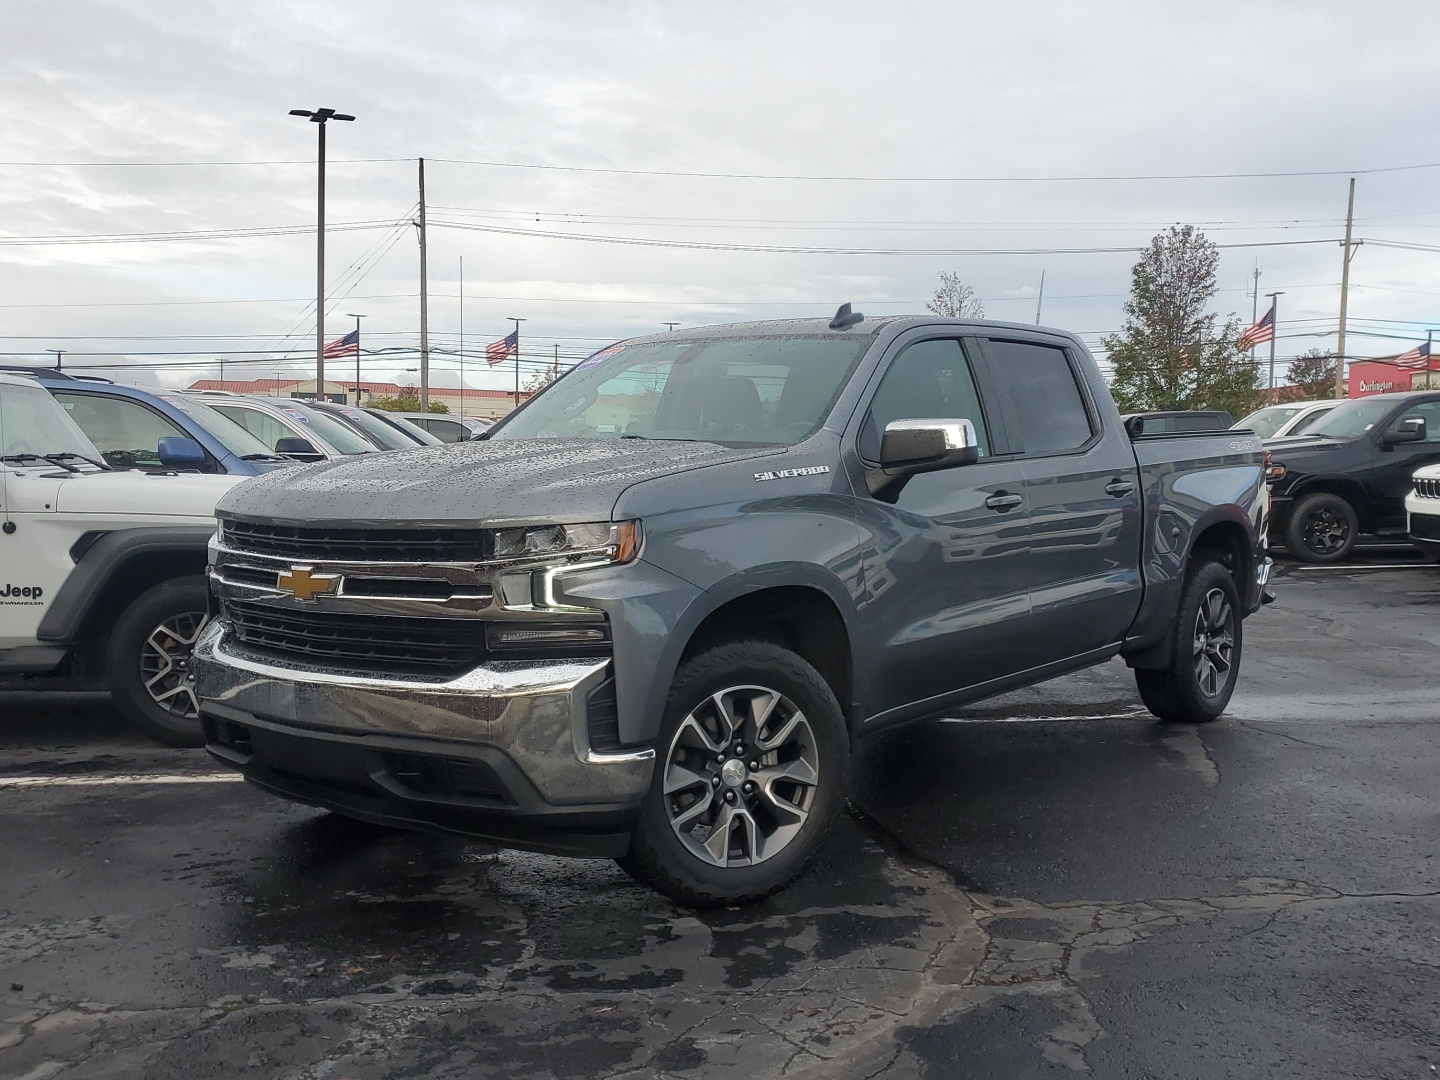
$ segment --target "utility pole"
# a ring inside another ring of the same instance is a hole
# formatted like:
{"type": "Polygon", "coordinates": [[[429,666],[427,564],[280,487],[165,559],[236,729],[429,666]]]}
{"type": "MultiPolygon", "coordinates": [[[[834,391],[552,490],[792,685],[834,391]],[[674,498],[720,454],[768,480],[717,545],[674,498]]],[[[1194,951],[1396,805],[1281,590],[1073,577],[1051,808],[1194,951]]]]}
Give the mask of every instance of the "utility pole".
{"type": "Polygon", "coordinates": [[[1267,294],[1272,300],[1270,345],[1268,386],[1273,396],[1275,388],[1275,361],[1276,339],[1278,335],[1278,296],[1284,294],[1283,290],[1267,294]]]}
{"type": "Polygon", "coordinates": [[[551,381],[558,377],[559,355],[559,346],[557,342],[554,346],[554,361],[552,366],[551,381]]]}
{"type": "Polygon", "coordinates": [[[225,390],[224,381],[225,383],[224,368],[225,362],[223,357],[217,358],[219,365],[219,378],[221,385],[218,389],[225,390]]]}
{"type": "Polygon", "coordinates": [[[509,321],[515,322],[515,372],[514,407],[518,409],[520,402],[520,323],[528,320],[524,318],[509,317],[509,321]]]}
{"type": "Polygon", "coordinates": [[[459,256],[459,372],[460,394],[460,416],[462,423],[465,415],[464,348],[464,293],[463,256],[459,256]]]}
{"type": "Polygon", "coordinates": [[[1432,376],[1433,330],[1427,330],[1426,369],[1426,390],[1432,389],[1432,376]]]}
{"type": "Polygon", "coordinates": [[[1352,176],[1349,181],[1349,189],[1343,260],[1337,350],[1336,399],[1346,398],[1345,370],[1346,348],[1346,328],[1349,267],[1352,256],[1352,236],[1355,180],[1352,176]]]}
{"type": "Polygon", "coordinates": [[[355,349],[355,376],[356,408],[360,407],[361,403],[361,326],[360,321],[366,315],[347,313],[347,317],[356,319],[355,332],[356,336],[355,349]]]}
{"type": "MultiPolygon", "coordinates": [[[[1252,327],[1258,319],[1258,283],[1262,272],[1257,258],[1253,272],[1252,297],[1252,327]]],[[[1253,341],[1250,347],[1250,361],[1253,368],[1255,360],[1255,346],[1253,341]]]]}
{"type": "Polygon", "coordinates": [[[427,246],[425,182],[424,161],[423,156],[418,162],[419,196],[419,217],[418,221],[420,261],[420,405],[422,412],[429,412],[429,370],[427,246]]]}
{"type": "Polygon", "coordinates": [[[67,350],[54,349],[45,350],[56,355],[56,370],[59,371],[63,370],[62,361],[63,354],[67,350]]]}
{"type": "Polygon", "coordinates": [[[1040,326],[1041,318],[1041,311],[1043,303],[1043,292],[1044,286],[1045,272],[1042,268],[1042,273],[1037,298],[1037,306],[1035,324],[1040,326]]]}
{"type": "Polygon", "coordinates": [[[324,327],[325,305],[325,203],[326,135],[327,121],[333,119],[339,121],[355,121],[354,115],[341,114],[330,108],[323,108],[318,110],[290,110],[290,115],[306,117],[318,126],[317,215],[317,318],[316,341],[316,400],[324,400],[324,360],[325,334],[324,327]]]}

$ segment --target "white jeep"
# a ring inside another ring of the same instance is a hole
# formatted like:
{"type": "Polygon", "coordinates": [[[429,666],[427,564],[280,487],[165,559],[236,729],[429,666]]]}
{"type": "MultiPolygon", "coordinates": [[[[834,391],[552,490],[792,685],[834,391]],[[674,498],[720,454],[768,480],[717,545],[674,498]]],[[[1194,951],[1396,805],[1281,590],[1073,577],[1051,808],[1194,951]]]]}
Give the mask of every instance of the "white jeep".
{"type": "Polygon", "coordinates": [[[0,373],[0,687],[11,689],[108,689],[121,713],[150,736],[171,745],[201,745],[202,737],[189,670],[189,650],[207,620],[206,547],[214,531],[214,507],[221,496],[243,478],[234,476],[111,470],[94,446],[45,388],[31,378],[0,373]]]}

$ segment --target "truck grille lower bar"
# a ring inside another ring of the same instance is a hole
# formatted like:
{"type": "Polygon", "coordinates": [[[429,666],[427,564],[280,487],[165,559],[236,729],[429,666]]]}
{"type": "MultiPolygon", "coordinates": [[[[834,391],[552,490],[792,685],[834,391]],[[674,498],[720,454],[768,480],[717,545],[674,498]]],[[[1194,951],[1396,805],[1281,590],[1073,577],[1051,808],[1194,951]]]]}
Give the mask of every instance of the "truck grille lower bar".
{"type": "Polygon", "coordinates": [[[484,623],[452,619],[422,619],[283,609],[231,599],[224,602],[224,613],[230,623],[236,646],[244,652],[305,665],[319,661],[358,671],[433,676],[457,675],[483,662],[487,655],[484,623]]]}

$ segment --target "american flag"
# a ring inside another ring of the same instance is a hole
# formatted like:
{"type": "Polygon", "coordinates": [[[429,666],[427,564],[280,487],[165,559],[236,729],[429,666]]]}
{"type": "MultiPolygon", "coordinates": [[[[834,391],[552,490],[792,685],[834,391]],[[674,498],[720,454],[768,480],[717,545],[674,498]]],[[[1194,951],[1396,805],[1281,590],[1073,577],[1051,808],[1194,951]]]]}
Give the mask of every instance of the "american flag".
{"type": "Polygon", "coordinates": [[[1430,352],[1430,344],[1428,342],[1417,346],[1397,357],[1394,363],[1399,367],[1409,369],[1425,369],[1429,366],[1430,352]]]}
{"type": "Polygon", "coordinates": [[[513,354],[518,357],[518,330],[512,332],[499,341],[494,342],[487,346],[485,355],[487,363],[493,366],[504,361],[513,354]]]}
{"type": "Polygon", "coordinates": [[[1256,345],[1273,340],[1274,336],[1274,322],[1275,310],[1272,303],[1272,307],[1260,320],[1241,335],[1237,342],[1237,347],[1242,351],[1247,350],[1256,345]]]}
{"type": "Polygon", "coordinates": [[[322,356],[327,359],[336,358],[349,355],[359,355],[359,330],[353,330],[347,334],[327,344],[323,349],[322,356]]]}

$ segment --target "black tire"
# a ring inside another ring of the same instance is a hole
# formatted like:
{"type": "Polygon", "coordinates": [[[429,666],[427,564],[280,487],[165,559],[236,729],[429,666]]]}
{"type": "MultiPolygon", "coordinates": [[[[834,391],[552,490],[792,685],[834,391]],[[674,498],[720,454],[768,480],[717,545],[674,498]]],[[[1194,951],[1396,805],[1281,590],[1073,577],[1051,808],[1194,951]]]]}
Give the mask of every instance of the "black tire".
{"type": "Polygon", "coordinates": [[[709,647],[683,663],[672,685],[657,746],[655,773],[626,857],[618,862],[633,877],[678,902],[696,908],[747,903],[771,895],[799,877],[821,847],[833,818],[843,804],[848,780],[850,743],[844,716],[832,690],[812,665],[791,651],[767,641],[742,640],[709,647]],[[693,771],[697,781],[667,794],[666,787],[684,781],[693,771]],[[733,723],[734,737],[719,738],[724,723],[733,723]],[[725,828],[725,844],[715,845],[721,826],[725,828]],[[736,719],[727,722],[725,705],[727,701],[736,719]],[[693,819],[691,824],[672,823],[672,817],[693,819]]]}
{"type": "Polygon", "coordinates": [[[199,747],[204,741],[189,677],[189,649],[205,624],[207,605],[207,585],[202,577],[191,576],[160,583],[138,596],[118,618],[112,631],[106,655],[106,683],[117,709],[135,727],[162,744],[179,747],[199,747]]]}
{"type": "Polygon", "coordinates": [[[1242,654],[1243,630],[1238,594],[1230,572],[1220,563],[1206,557],[1192,564],[1183,587],[1169,663],[1165,669],[1135,669],[1135,676],[1140,695],[1147,709],[1163,722],[1200,723],[1216,720],[1227,706],[1237,681],[1242,654]],[[1218,614],[1225,628],[1219,633],[1213,624],[1218,614]],[[1222,652],[1225,666],[1223,673],[1218,670],[1222,652]],[[1217,599],[1223,601],[1223,610],[1217,610],[1217,599]],[[1204,661],[1209,661],[1210,670],[1205,670],[1204,661]]]}
{"type": "Polygon", "coordinates": [[[1303,496],[1295,502],[1287,519],[1284,535],[1285,546],[1292,556],[1304,562],[1323,564],[1339,562],[1349,556],[1357,542],[1359,531],[1358,516],[1352,505],[1342,496],[1326,491],[1303,496]]]}

